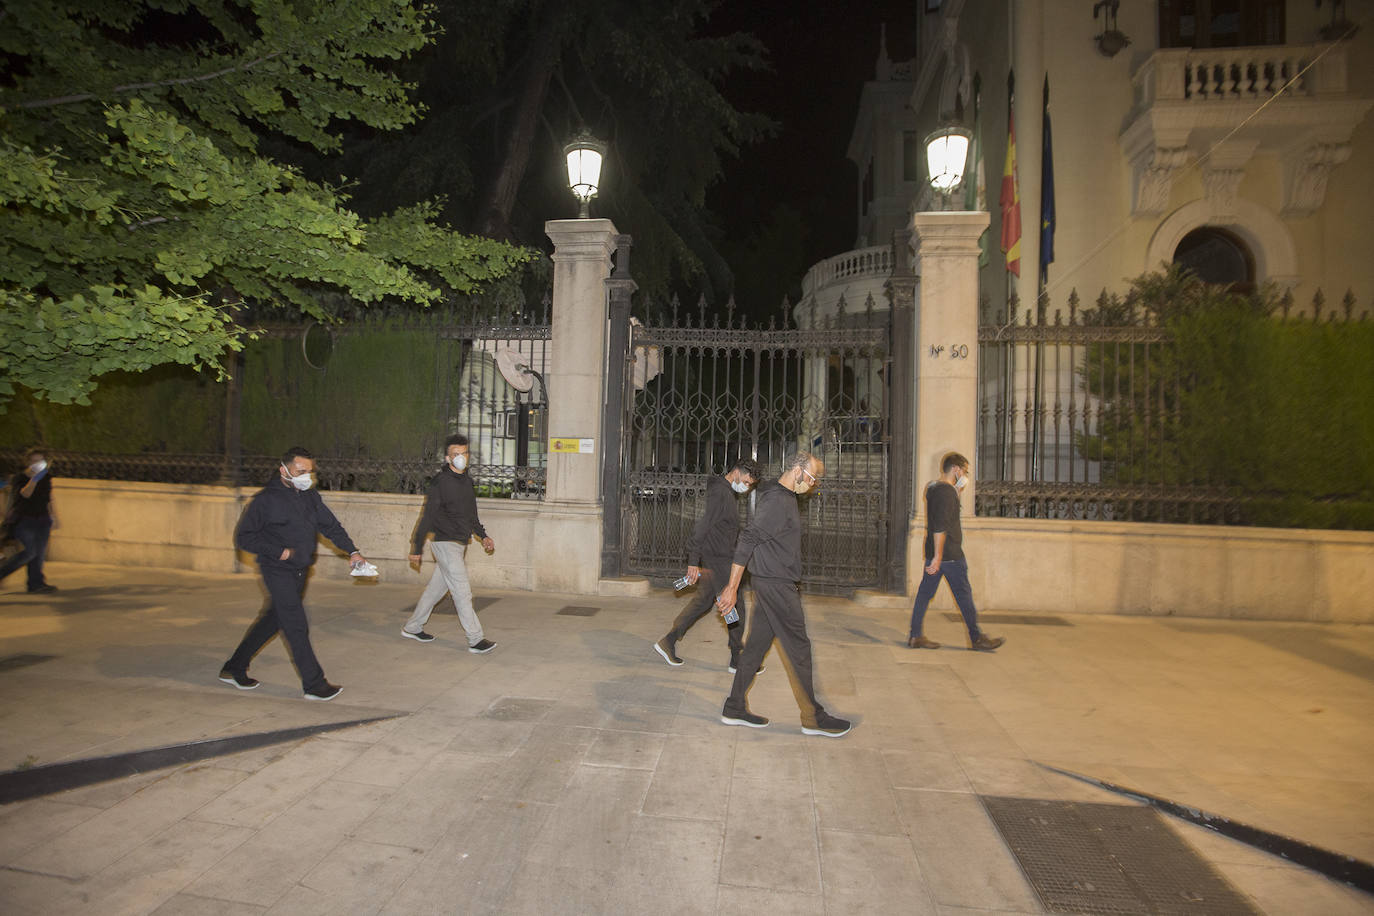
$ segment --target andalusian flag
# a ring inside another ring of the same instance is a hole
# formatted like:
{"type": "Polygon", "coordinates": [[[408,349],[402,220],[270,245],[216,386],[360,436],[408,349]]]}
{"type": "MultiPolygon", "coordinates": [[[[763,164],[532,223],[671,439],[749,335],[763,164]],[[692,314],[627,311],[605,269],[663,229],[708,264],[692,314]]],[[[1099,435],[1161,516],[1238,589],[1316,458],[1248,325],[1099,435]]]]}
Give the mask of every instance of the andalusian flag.
{"type": "Polygon", "coordinates": [[[1008,142],[1000,195],[1002,219],[1001,234],[1001,250],[1005,253],[1006,269],[1019,278],[1020,264],[1021,213],[1016,164],[1016,147],[1013,110],[1014,95],[1011,89],[1014,84],[1013,76],[1009,73],[1008,114],[1008,142]]]}

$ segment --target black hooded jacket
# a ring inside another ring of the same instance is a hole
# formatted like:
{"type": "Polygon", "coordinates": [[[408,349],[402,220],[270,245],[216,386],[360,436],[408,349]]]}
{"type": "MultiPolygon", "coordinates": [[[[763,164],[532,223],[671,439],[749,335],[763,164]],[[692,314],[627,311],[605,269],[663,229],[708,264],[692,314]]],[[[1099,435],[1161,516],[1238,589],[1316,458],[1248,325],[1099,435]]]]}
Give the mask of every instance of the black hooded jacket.
{"type": "Polygon", "coordinates": [[[357,548],[316,489],[301,491],[281,480],[278,476],[251,499],[236,528],[234,542],[239,549],[256,555],[260,566],[296,569],[308,567],[314,563],[318,535],[322,534],[339,548],[351,554],[357,548]],[[279,559],[284,548],[290,548],[290,556],[284,561],[279,559]]]}

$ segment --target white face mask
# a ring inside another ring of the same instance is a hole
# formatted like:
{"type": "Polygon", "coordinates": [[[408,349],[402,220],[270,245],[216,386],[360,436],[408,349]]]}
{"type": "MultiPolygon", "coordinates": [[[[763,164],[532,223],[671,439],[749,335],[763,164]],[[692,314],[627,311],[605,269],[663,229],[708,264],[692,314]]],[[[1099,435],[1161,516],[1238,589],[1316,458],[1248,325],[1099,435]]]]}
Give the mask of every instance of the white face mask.
{"type": "Polygon", "coordinates": [[[750,485],[741,481],[735,481],[730,484],[733,491],[738,494],[744,494],[748,492],[750,488],[750,485]]]}
{"type": "Polygon", "coordinates": [[[962,491],[966,487],[967,483],[967,477],[961,475],[956,481],[954,485],[958,491],[962,491]]]}
{"type": "Polygon", "coordinates": [[[36,475],[42,473],[49,466],[45,460],[38,460],[29,466],[29,471],[31,475],[36,475]]]}
{"type": "Polygon", "coordinates": [[[455,471],[462,473],[466,469],[468,462],[468,455],[460,454],[455,456],[451,459],[451,463],[455,471]]]}
{"type": "Polygon", "coordinates": [[[288,479],[292,485],[301,491],[306,491],[312,488],[314,483],[312,473],[310,472],[304,472],[297,476],[292,476],[290,470],[283,464],[282,469],[286,472],[288,479]]]}

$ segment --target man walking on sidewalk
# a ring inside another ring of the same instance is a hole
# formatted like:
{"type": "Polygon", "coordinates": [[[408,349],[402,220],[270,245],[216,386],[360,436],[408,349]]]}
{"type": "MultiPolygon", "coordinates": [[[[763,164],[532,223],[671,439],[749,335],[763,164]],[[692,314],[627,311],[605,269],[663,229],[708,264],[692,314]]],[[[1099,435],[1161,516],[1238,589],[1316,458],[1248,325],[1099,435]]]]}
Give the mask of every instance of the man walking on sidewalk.
{"type": "Polygon", "coordinates": [[[52,495],[52,477],[47,457],[41,449],[33,449],[26,454],[26,469],[14,475],[9,486],[9,503],[4,521],[14,539],[22,545],[22,549],[0,565],[0,582],[22,566],[27,566],[27,592],[31,594],[47,594],[57,591],[57,587],[47,583],[44,573],[44,563],[51,530],[58,525],[52,495]]]}
{"type": "Polygon", "coordinates": [[[814,696],[811,648],[798,589],[801,573],[800,545],[801,525],[797,498],[815,487],[825,471],[823,463],[806,451],[799,451],[787,461],[779,479],[758,485],[755,518],[739,537],[728,582],[719,595],[718,606],[722,613],[734,605],[746,565],[751,574],[756,604],[751,625],[730,693],[723,707],[721,721],[726,724],[762,728],[770,721],[747,710],[747,694],[762,660],[775,638],[786,656],[800,688],[799,703],[804,734],[840,737],[850,732],[851,722],[828,714],[814,696]]]}
{"type": "MultiPolygon", "coordinates": [[[[741,458],[724,476],[711,476],[706,483],[706,506],[687,542],[688,564],[686,578],[692,584],[703,583],[699,593],[677,617],[670,632],[654,645],[655,651],[671,665],[679,666],[684,663],[675,653],[675,647],[692,625],[714,608],[717,591],[728,579],[739,530],[739,512],[736,494],[745,494],[758,483],[761,476],[759,465],[753,459],[741,458]]],[[[729,672],[736,673],[746,625],[746,611],[743,600],[738,598],[739,621],[726,626],[730,653],[729,672]]]]}
{"type": "Polygon", "coordinates": [[[924,546],[925,566],[913,607],[907,647],[919,649],[939,649],[941,644],[922,635],[924,616],[942,577],[947,580],[968,631],[972,650],[992,651],[1004,644],[1005,638],[988,636],[980,630],[967,571],[967,564],[962,548],[959,493],[966,485],[969,473],[969,462],[963,455],[951,452],[943,458],[941,466],[942,476],[927,485],[925,492],[927,530],[924,546]]]}
{"type": "Polygon", "coordinates": [[[426,537],[433,531],[434,538],[430,548],[437,566],[401,635],[422,642],[431,642],[435,638],[423,629],[435,606],[447,591],[451,594],[472,653],[485,654],[496,647],[496,642],[486,639],[472,603],[472,594],[465,563],[467,545],[473,535],[477,535],[487,553],[494,552],[494,541],[487,534],[478,517],[474,485],[468,472],[469,450],[467,437],[455,434],[445,441],[445,466],[430,482],[420,520],[414,532],[409,562],[418,569],[422,561],[422,551],[426,537]]]}
{"type": "Polygon", "coordinates": [[[332,700],[342,689],[328,682],[310,644],[308,621],[302,600],[310,566],[314,564],[317,534],[322,534],[340,549],[349,552],[352,565],[356,567],[366,562],[336,517],[313,488],[315,464],[310,453],[301,447],[291,447],[281,459],[278,475],[252,498],[235,531],[235,546],[255,555],[270,599],[219,674],[219,680],[245,690],[256,688],[260,682],[248,676],[249,665],[260,649],[280,631],[288,646],[307,700],[332,700]]]}

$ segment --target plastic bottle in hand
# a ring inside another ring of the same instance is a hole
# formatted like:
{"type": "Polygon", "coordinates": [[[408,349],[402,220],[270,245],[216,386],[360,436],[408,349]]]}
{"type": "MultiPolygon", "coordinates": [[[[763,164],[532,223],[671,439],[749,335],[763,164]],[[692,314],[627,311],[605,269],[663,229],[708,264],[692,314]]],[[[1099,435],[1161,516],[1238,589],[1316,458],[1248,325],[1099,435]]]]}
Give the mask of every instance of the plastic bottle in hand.
{"type": "MultiPolygon", "coordinates": [[[[736,606],[732,606],[723,613],[723,619],[726,624],[731,624],[736,623],[739,619],[739,614],[736,606]]],[[[719,602],[719,594],[717,597],[717,602],[719,602]]]]}
{"type": "Polygon", "coordinates": [[[689,587],[693,584],[688,576],[684,576],[672,582],[672,586],[675,592],[679,592],[689,587]]]}

